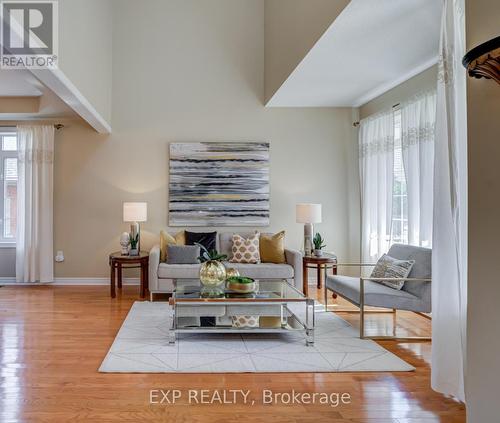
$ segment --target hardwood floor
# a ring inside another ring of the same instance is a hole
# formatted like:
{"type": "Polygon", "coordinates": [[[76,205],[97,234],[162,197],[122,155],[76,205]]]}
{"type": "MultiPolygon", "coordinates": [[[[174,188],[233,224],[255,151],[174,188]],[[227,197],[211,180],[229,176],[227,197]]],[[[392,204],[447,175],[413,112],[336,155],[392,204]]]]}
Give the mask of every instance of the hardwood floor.
{"type": "MultiPolygon", "coordinates": [[[[4,287],[0,288],[0,422],[140,422],[144,421],[207,422],[261,422],[406,423],[465,422],[465,409],[463,405],[430,390],[430,343],[406,343],[384,342],[380,344],[417,368],[416,372],[398,373],[267,374],[99,374],[97,370],[133,302],[138,299],[138,287],[125,286],[112,301],[108,287],[4,287]],[[250,389],[256,405],[189,405],[185,398],[175,405],[149,404],[150,389],[178,389],[185,392],[189,389],[223,389],[250,389]],[[285,392],[292,390],[304,392],[349,392],[352,403],[332,407],[325,405],[263,405],[260,401],[262,389],[285,392]]],[[[424,318],[408,313],[398,313],[399,333],[427,334],[431,323],[424,318]]],[[[369,314],[367,318],[367,332],[392,333],[392,314],[369,314]]],[[[357,326],[357,314],[340,314],[344,318],[357,326]]]]}

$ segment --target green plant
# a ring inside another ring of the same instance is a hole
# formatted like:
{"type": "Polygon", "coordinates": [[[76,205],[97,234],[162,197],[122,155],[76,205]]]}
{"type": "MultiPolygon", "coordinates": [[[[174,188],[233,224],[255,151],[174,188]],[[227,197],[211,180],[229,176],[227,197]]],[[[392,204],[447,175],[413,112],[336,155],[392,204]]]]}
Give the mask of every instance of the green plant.
{"type": "Polygon", "coordinates": [[[325,247],[326,247],[326,244],[324,244],[325,241],[320,234],[321,233],[316,233],[313,238],[313,243],[316,250],[320,250],[325,247]]]}
{"type": "Polygon", "coordinates": [[[231,283],[246,284],[250,284],[254,282],[255,282],[255,280],[251,278],[239,276],[235,276],[227,279],[227,282],[231,283]]]}
{"type": "Polygon", "coordinates": [[[138,245],[139,239],[139,234],[135,234],[135,237],[131,232],[129,235],[129,241],[131,248],[132,249],[136,249],[138,245]]]}
{"type": "Polygon", "coordinates": [[[198,243],[193,243],[196,245],[200,247],[200,251],[201,253],[198,259],[201,263],[203,263],[207,261],[222,261],[227,259],[227,255],[221,254],[218,253],[216,249],[210,251],[204,246],[198,243]]]}

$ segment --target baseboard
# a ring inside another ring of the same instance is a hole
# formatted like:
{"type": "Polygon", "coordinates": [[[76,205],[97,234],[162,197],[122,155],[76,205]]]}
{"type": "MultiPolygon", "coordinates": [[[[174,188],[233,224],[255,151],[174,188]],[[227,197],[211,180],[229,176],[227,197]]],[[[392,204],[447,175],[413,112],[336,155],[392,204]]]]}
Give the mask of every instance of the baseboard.
{"type": "MultiPolygon", "coordinates": [[[[68,286],[110,286],[110,279],[97,277],[93,278],[55,278],[55,281],[51,283],[20,283],[16,282],[15,278],[3,277],[2,279],[0,276],[0,285],[31,286],[47,285],[68,286]]],[[[123,285],[139,285],[140,283],[139,278],[123,278],[123,285]]]]}
{"type": "MultiPolygon", "coordinates": [[[[55,278],[55,281],[50,285],[71,285],[104,286],[110,286],[110,278],[81,278],[75,277],[73,278],[55,278]]],[[[139,278],[123,278],[122,282],[124,286],[125,285],[139,285],[140,283],[139,278]]]]}

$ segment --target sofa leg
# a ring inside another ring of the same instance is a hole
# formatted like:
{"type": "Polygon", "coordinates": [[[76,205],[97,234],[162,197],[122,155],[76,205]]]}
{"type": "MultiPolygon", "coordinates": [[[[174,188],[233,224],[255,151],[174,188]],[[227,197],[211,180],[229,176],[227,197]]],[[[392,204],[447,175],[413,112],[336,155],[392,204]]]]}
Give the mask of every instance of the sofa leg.
{"type": "Polygon", "coordinates": [[[328,289],[326,287],[326,283],[325,281],[324,292],[324,300],[325,312],[329,311],[328,310],[328,289]]]}

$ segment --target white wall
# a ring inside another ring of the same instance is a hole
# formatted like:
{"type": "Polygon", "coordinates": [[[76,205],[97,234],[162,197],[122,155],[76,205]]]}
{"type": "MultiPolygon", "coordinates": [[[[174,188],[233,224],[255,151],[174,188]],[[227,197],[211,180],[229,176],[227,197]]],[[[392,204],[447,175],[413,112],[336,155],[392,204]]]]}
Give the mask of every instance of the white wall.
{"type": "MultiPolygon", "coordinates": [[[[467,423],[483,423],[499,421],[499,416],[500,346],[499,330],[500,326],[500,309],[499,305],[500,293],[500,226],[498,218],[500,207],[500,139],[498,129],[498,120],[500,116],[500,85],[490,80],[468,78],[467,92],[468,98],[468,173],[469,211],[468,260],[468,305],[466,387],[467,423]]],[[[500,3],[496,0],[467,0],[466,5],[467,45],[468,49],[499,35],[500,11],[500,3]]]]}
{"type": "Polygon", "coordinates": [[[437,64],[418,74],[365,104],[360,107],[360,118],[363,119],[371,115],[393,106],[409,99],[416,94],[436,88],[437,84],[437,64]]]}
{"type": "Polygon", "coordinates": [[[347,5],[351,0],[265,0],[265,102],[267,103],[288,77],[347,5]]]}
{"type": "Polygon", "coordinates": [[[325,222],[316,227],[326,236],[329,249],[336,251],[342,259],[357,260],[359,249],[359,197],[355,131],[352,127],[352,109],[265,109],[262,104],[264,89],[264,0],[151,0],[142,3],[138,14],[138,1],[118,0],[114,2],[113,55],[113,134],[109,136],[98,135],[86,126],[74,122],[58,134],[56,140],[55,189],[55,248],[65,250],[66,261],[55,266],[58,277],[103,277],[108,275],[107,254],[119,248],[118,235],[128,227],[121,220],[122,201],[148,201],[150,217],[143,227],[144,245],[147,249],[156,241],[160,228],[167,227],[168,187],[168,142],[195,141],[269,141],[271,145],[271,231],[286,230],[287,244],[292,247],[300,247],[303,227],[295,222],[295,203],[306,201],[322,202],[325,222]]]}
{"type": "Polygon", "coordinates": [[[112,0],[58,0],[59,8],[59,68],[78,89],[108,124],[111,118],[112,56],[112,0]]]}

